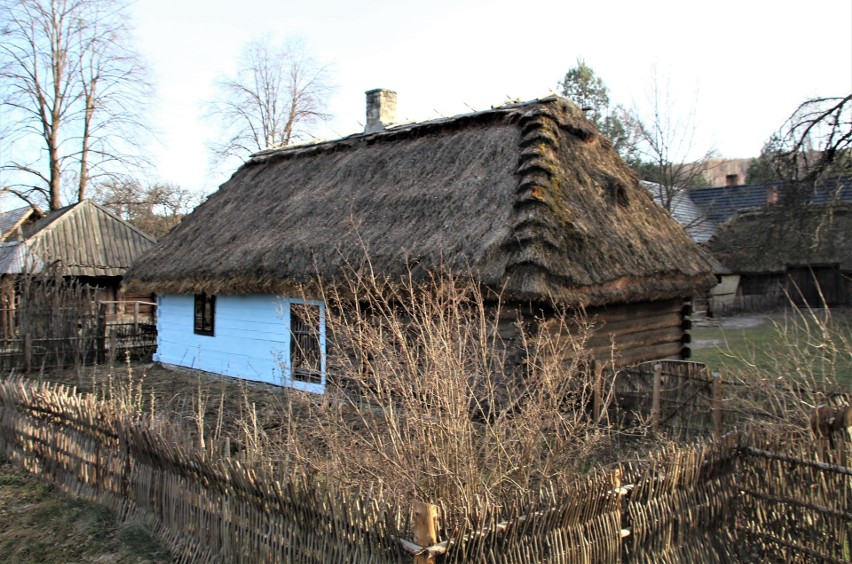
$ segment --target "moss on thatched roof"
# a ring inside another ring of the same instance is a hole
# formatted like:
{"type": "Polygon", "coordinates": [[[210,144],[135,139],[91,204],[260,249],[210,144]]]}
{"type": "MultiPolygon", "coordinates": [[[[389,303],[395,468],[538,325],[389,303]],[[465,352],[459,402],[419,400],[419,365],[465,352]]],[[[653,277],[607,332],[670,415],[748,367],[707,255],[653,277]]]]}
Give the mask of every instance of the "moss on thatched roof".
{"type": "Polygon", "coordinates": [[[431,272],[473,273],[487,287],[504,289],[507,297],[528,300],[548,300],[588,305],[688,295],[713,283],[708,267],[689,238],[639,184],[637,178],[576,106],[558,97],[551,98],[306,146],[259,152],[130,270],[131,287],[155,292],[284,293],[320,277],[325,283],[338,281],[368,257],[373,270],[383,276],[425,278],[431,272]]]}
{"type": "Polygon", "coordinates": [[[843,271],[852,271],[852,204],[833,204],[829,205],[791,208],[780,206],[740,212],[722,225],[711,245],[711,249],[715,256],[734,272],[748,274],[785,272],[788,266],[825,265],[839,265],[843,271]]]}

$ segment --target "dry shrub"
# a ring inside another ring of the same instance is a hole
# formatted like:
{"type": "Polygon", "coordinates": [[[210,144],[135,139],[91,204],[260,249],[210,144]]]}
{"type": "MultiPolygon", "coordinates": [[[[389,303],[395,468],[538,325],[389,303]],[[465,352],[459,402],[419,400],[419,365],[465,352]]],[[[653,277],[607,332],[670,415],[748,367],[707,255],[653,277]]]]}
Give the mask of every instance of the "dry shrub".
{"type": "Polygon", "coordinates": [[[44,367],[71,365],[79,372],[90,359],[93,344],[98,335],[97,317],[93,309],[95,292],[93,287],[82,284],[73,278],[63,276],[59,265],[51,265],[38,272],[26,272],[17,276],[14,287],[17,308],[13,312],[13,324],[9,327],[4,327],[5,337],[29,340],[32,347],[31,352],[33,369],[39,368],[43,372],[44,367]]]}
{"type": "Polygon", "coordinates": [[[771,351],[755,349],[737,360],[745,367],[729,372],[726,377],[736,389],[736,393],[729,394],[728,407],[737,417],[741,427],[749,427],[770,422],[794,433],[806,433],[810,431],[810,419],[820,405],[837,406],[849,405],[852,380],[852,326],[848,312],[835,315],[830,308],[793,307],[792,312],[780,318],[772,318],[774,345],[771,351]]]}
{"type": "MultiPolygon", "coordinates": [[[[475,283],[450,277],[435,278],[424,284],[389,285],[370,275],[352,278],[346,292],[332,291],[326,295],[331,383],[322,399],[289,392],[285,453],[321,476],[357,487],[370,482],[398,499],[444,500],[448,504],[471,507],[479,500],[493,502],[550,485],[570,482],[576,471],[586,469],[594,455],[609,444],[610,430],[591,417],[592,377],[584,346],[591,330],[588,320],[565,311],[534,317],[506,307],[497,296],[487,295],[475,283]]],[[[612,395],[608,385],[603,391],[605,402],[612,395]]]]}

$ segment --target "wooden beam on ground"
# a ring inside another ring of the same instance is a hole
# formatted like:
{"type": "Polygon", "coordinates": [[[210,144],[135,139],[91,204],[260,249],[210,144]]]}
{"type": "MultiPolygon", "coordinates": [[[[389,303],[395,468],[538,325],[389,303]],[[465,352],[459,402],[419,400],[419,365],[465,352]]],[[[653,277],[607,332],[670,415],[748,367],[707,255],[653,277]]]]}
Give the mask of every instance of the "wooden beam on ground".
{"type": "MultiPolygon", "coordinates": [[[[414,511],[415,543],[421,547],[429,547],[437,543],[437,530],[438,508],[437,506],[421,502],[414,502],[413,507],[414,511]]],[[[414,559],[415,564],[435,564],[435,557],[428,553],[421,555],[416,555],[414,559]]]]}

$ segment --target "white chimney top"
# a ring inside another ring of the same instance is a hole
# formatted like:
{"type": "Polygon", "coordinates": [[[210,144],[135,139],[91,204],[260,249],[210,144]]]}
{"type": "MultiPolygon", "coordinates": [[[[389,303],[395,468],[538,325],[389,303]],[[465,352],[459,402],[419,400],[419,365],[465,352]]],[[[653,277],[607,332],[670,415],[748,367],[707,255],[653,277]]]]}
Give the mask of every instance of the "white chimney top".
{"type": "Polygon", "coordinates": [[[393,91],[384,89],[375,89],[366,92],[367,101],[365,133],[372,133],[384,130],[388,126],[396,123],[397,93],[393,91]]]}

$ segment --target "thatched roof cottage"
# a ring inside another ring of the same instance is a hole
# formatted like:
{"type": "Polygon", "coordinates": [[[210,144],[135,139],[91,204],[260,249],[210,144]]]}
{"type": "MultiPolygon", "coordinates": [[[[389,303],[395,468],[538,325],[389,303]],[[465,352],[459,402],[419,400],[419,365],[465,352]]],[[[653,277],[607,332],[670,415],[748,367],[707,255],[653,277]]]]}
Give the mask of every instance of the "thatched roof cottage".
{"type": "Polygon", "coordinates": [[[809,305],[814,307],[852,305],[852,203],[835,203],[792,208],[782,205],[741,211],[724,223],[711,243],[711,250],[727,267],[742,275],[737,297],[737,306],[746,309],[758,309],[789,305],[791,300],[798,305],[809,305]]]}
{"type": "MultiPolygon", "coordinates": [[[[318,279],[335,284],[368,255],[373,270],[383,276],[424,278],[437,271],[472,273],[483,286],[502,291],[503,299],[523,304],[563,304],[588,307],[602,319],[601,345],[606,349],[611,333],[623,343],[624,362],[683,355],[684,300],[714,284],[710,269],[686,234],[654,201],[608,142],[570,101],[555,97],[507,105],[486,111],[409,125],[392,125],[396,94],[382,90],[369,92],[367,132],[328,142],[266,150],[253,156],[224,185],[136,264],[128,275],[134,288],[160,294],[158,360],[246,378],[281,382],[305,389],[322,390],[325,372],[307,383],[292,374],[289,335],[298,330],[299,316],[290,316],[302,286],[318,279]]],[[[321,320],[323,303],[310,301],[306,304],[319,310],[321,320]]]]}

